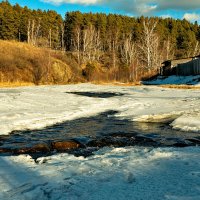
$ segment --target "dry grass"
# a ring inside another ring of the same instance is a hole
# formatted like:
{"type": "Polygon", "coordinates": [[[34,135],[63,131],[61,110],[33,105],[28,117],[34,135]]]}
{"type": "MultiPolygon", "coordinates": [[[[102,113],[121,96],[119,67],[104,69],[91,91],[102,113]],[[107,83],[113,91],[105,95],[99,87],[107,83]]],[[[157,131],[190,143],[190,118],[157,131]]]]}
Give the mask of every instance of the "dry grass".
{"type": "Polygon", "coordinates": [[[200,88],[199,86],[187,85],[158,85],[161,87],[165,88],[180,89],[195,89],[199,90],[200,88]]]}
{"type": "Polygon", "coordinates": [[[38,85],[39,84],[64,84],[75,81],[73,69],[76,67],[69,65],[71,60],[63,52],[55,51],[48,49],[35,47],[27,44],[14,41],[6,41],[0,40],[0,86],[18,86],[34,84],[38,85]],[[65,61],[70,61],[69,64],[65,61]]]}
{"type": "Polygon", "coordinates": [[[0,88],[11,87],[15,87],[28,86],[32,86],[35,84],[28,82],[1,82],[0,84],[0,88]]]}
{"type": "Polygon", "coordinates": [[[100,85],[110,85],[114,86],[112,85],[117,86],[139,86],[142,84],[139,82],[134,83],[132,82],[125,83],[121,82],[111,81],[107,82],[103,81],[92,81],[93,84],[100,85]]]}

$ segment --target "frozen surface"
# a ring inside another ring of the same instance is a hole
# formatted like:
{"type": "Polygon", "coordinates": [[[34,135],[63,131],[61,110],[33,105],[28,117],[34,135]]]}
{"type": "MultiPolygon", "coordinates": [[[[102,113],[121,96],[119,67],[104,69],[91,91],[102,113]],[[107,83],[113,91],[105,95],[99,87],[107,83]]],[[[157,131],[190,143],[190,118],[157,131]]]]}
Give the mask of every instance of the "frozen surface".
{"type": "MultiPolygon", "coordinates": [[[[104,199],[115,200],[131,199],[138,200],[200,200],[200,147],[182,148],[147,148],[134,147],[130,148],[104,148],[97,152],[93,156],[86,158],[65,154],[60,154],[38,159],[36,164],[29,155],[11,156],[0,156],[0,199],[5,200],[43,200],[50,199],[54,200],[58,199],[62,200],[100,200],[104,199]]],[[[129,87],[103,86],[97,86],[89,84],[81,84],[79,85],[28,87],[12,89],[0,89],[0,135],[8,134],[13,130],[36,129],[64,121],[89,116],[93,116],[108,110],[115,110],[119,112],[115,115],[121,119],[127,119],[135,121],[156,122],[164,122],[169,121],[173,128],[198,132],[200,131],[200,90],[188,90],[166,89],[153,86],[129,87]],[[107,92],[125,94],[106,98],[96,98],[71,94],[68,92],[107,92]]]]}
{"type": "Polygon", "coordinates": [[[154,86],[127,87],[107,86],[98,86],[90,84],[80,84],[78,85],[56,86],[26,87],[13,89],[0,89],[0,135],[7,134],[14,130],[37,129],[43,128],[43,127],[68,120],[84,117],[93,116],[109,110],[115,110],[120,112],[116,116],[122,119],[128,119],[133,121],[156,122],[173,121],[171,125],[177,129],[196,131],[196,132],[200,131],[200,94],[199,90],[170,89],[166,89],[154,86]],[[68,93],[70,92],[107,92],[121,94],[125,94],[122,96],[116,96],[109,98],[97,98],[73,94],[68,93]]]}
{"type": "Polygon", "coordinates": [[[151,148],[106,148],[99,151],[93,156],[85,159],[81,157],[76,157],[66,154],[61,154],[38,159],[36,164],[29,156],[23,155],[16,157],[0,157],[0,199],[4,200],[27,200],[31,199],[44,200],[48,199],[73,200],[125,200],[129,199],[140,200],[200,200],[200,158],[199,160],[200,150],[199,146],[191,148],[184,148],[180,149],[172,148],[155,149],[151,148]]]}
{"type": "Polygon", "coordinates": [[[172,84],[186,84],[195,85],[199,85],[200,77],[199,75],[193,76],[179,76],[171,75],[173,76],[166,77],[158,76],[158,78],[154,80],[150,81],[143,82],[145,83],[153,85],[157,85],[172,84]]]}

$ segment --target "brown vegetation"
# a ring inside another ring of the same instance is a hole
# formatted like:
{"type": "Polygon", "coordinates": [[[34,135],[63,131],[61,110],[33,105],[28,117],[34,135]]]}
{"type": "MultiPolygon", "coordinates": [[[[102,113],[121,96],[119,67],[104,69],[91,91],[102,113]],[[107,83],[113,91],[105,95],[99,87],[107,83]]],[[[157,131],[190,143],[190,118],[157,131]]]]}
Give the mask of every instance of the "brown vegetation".
{"type": "Polygon", "coordinates": [[[81,72],[74,63],[73,58],[68,58],[70,57],[60,51],[56,51],[48,49],[34,47],[30,45],[13,41],[6,41],[0,40],[0,86],[4,85],[9,86],[15,85],[16,86],[35,84],[63,84],[71,82],[76,82],[81,80],[81,72]]]}
{"type": "Polygon", "coordinates": [[[199,90],[200,88],[200,86],[188,85],[158,85],[161,87],[165,88],[180,89],[194,89],[199,90]]]}
{"type": "Polygon", "coordinates": [[[79,65],[77,60],[71,52],[64,52],[45,48],[41,48],[30,45],[30,44],[13,41],[0,40],[0,87],[7,87],[31,85],[50,84],[61,84],[83,82],[89,81],[95,83],[107,83],[118,84],[118,82],[130,84],[129,79],[130,69],[125,67],[119,67],[115,69],[111,67],[106,67],[95,61],[85,64],[79,65]]]}

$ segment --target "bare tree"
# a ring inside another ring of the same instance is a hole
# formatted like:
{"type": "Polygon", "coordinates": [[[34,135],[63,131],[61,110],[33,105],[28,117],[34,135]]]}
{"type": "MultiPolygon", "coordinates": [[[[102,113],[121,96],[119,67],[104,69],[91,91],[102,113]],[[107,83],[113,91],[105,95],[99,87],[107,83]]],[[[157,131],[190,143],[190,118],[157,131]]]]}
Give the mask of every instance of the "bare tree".
{"type": "Polygon", "coordinates": [[[65,51],[64,37],[64,24],[61,24],[61,50],[64,51],[65,51]]]}
{"type": "Polygon", "coordinates": [[[119,46],[119,30],[116,30],[115,34],[113,35],[112,44],[112,53],[113,63],[113,67],[116,68],[116,60],[117,54],[116,56],[119,46]]]}
{"type": "Polygon", "coordinates": [[[129,67],[130,72],[129,77],[129,81],[132,81],[137,78],[137,73],[136,66],[134,65],[136,62],[137,52],[136,45],[132,38],[132,37],[131,33],[129,36],[123,39],[122,44],[120,49],[122,61],[128,67],[129,67]],[[133,77],[134,76],[136,77],[133,77]]]}
{"type": "Polygon", "coordinates": [[[117,55],[119,51],[119,45],[120,47],[119,38],[120,33],[118,29],[111,27],[113,28],[110,28],[108,35],[107,42],[108,50],[112,58],[112,65],[114,72],[113,70],[114,79],[117,80],[117,60],[118,56],[117,55]]]}
{"type": "Polygon", "coordinates": [[[168,36],[167,40],[164,41],[163,49],[164,51],[164,59],[167,60],[172,59],[174,56],[174,46],[172,42],[168,36]]]}
{"type": "Polygon", "coordinates": [[[49,48],[53,47],[52,46],[52,31],[50,27],[49,32],[49,48]]]}
{"type": "Polygon", "coordinates": [[[34,37],[35,43],[34,41],[35,46],[37,44],[37,40],[39,36],[39,32],[41,27],[40,21],[39,19],[38,26],[37,24],[36,29],[34,37]]]}
{"type": "Polygon", "coordinates": [[[95,44],[93,44],[95,37],[95,30],[93,26],[92,25],[90,26],[84,30],[83,31],[83,58],[85,62],[93,60],[91,58],[91,57],[93,46],[95,44]]]}
{"type": "Polygon", "coordinates": [[[29,44],[35,45],[37,44],[37,40],[39,35],[40,25],[40,20],[38,23],[36,27],[35,22],[35,20],[30,20],[28,21],[27,32],[27,38],[28,36],[27,41],[29,44]]]}
{"type": "Polygon", "coordinates": [[[100,56],[101,46],[100,34],[98,30],[97,32],[94,27],[94,26],[90,25],[92,26],[90,26],[84,30],[83,31],[83,47],[82,45],[83,61],[86,62],[90,61],[89,62],[97,60],[99,60],[100,56]]]}
{"type": "Polygon", "coordinates": [[[31,43],[34,44],[35,42],[35,20],[32,20],[31,27],[31,43]]]}
{"type": "Polygon", "coordinates": [[[31,29],[31,20],[28,20],[27,33],[27,41],[29,45],[31,42],[31,37],[30,33],[31,29]]]}
{"type": "Polygon", "coordinates": [[[100,59],[101,54],[102,46],[100,35],[100,31],[96,31],[95,33],[94,42],[94,49],[93,56],[93,60],[95,60],[99,61],[100,59]]]}
{"type": "Polygon", "coordinates": [[[139,44],[140,54],[140,58],[143,62],[145,66],[149,73],[154,70],[158,69],[158,68],[160,64],[159,43],[159,38],[155,31],[158,21],[156,21],[152,19],[147,19],[143,21],[143,34],[141,35],[140,46],[139,44]]]}
{"type": "Polygon", "coordinates": [[[74,37],[72,43],[73,44],[73,48],[77,56],[78,62],[79,66],[80,64],[80,52],[81,48],[80,50],[81,42],[81,30],[80,26],[77,26],[74,31],[74,37]]]}
{"type": "Polygon", "coordinates": [[[195,45],[195,47],[193,53],[193,57],[198,55],[200,52],[200,48],[199,41],[197,41],[195,45]]]}

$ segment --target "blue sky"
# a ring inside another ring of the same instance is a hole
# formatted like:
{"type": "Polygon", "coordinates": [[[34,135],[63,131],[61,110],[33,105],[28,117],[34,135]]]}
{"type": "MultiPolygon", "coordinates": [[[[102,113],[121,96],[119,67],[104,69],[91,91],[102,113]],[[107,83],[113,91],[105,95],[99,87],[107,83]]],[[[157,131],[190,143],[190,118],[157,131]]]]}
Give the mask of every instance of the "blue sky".
{"type": "Polygon", "coordinates": [[[140,15],[149,16],[172,17],[181,19],[185,18],[190,21],[195,22],[193,21],[198,21],[200,24],[200,0],[10,0],[10,3],[14,4],[17,3],[23,6],[27,6],[32,9],[41,9],[46,10],[48,9],[55,10],[59,13],[64,17],[65,13],[68,11],[74,11],[78,10],[82,12],[94,12],[115,13],[122,14],[132,16],[142,16],[140,15]]]}

